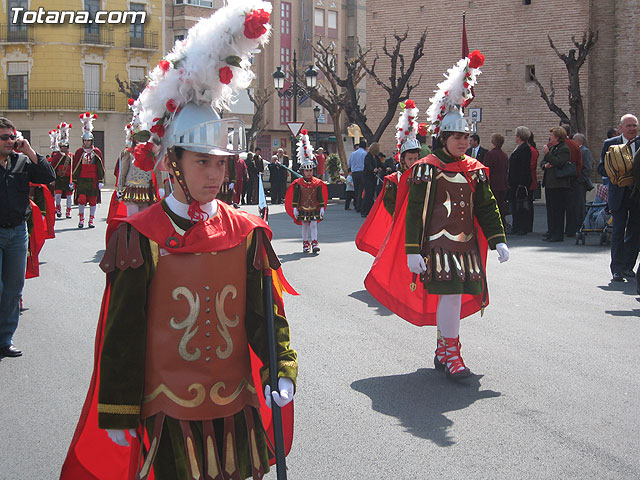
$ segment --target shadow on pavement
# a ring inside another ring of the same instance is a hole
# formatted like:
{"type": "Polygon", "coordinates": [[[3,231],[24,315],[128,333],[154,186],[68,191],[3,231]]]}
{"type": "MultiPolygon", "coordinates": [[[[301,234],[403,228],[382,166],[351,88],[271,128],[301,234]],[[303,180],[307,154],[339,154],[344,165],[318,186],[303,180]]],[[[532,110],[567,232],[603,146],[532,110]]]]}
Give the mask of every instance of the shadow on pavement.
{"type": "Polygon", "coordinates": [[[368,307],[377,309],[376,314],[382,316],[390,316],[394,313],[388,309],[380,304],[367,290],[361,290],[350,294],[348,296],[367,304],[368,307]]]}
{"type": "Polygon", "coordinates": [[[368,396],[372,400],[372,409],[383,414],[397,418],[408,432],[417,437],[429,440],[442,448],[457,444],[451,430],[453,422],[445,416],[446,413],[466,408],[479,400],[499,397],[502,393],[489,390],[481,390],[480,375],[474,375],[463,382],[454,382],[447,379],[444,374],[433,369],[422,368],[413,373],[390,376],[369,378],[355,381],[350,385],[353,389],[368,396]]]}
{"type": "Polygon", "coordinates": [[[640,318],[640,309],[633,309],[631,310],[605,310],[605,313],[616,317],[633,317],[640,318]]]}
{"type": "Polygon", "coordinates": [[[105,252],[104,248],[103,250],[96,251],[92,260],[88,260],[82,263],[100,263],[105,252]]]}
{"type": "Polygon", "coordinates": [[[278,255],[281,263],[283,264],[288,262],[300,260],[307,257],[312,258],[320,255],[317,253],[306,253],[299,251],[301,252],[295,252],[287,254],[278,255]]]}
{"type": "Polygon", "coordinates": [[[625,294],[626,295],[638,295],[635,280],[629,280],[631,281],[618,282],[610,281],[608,285],[599,285],[598,288],[605,291],[617,291],[625,294]]]}

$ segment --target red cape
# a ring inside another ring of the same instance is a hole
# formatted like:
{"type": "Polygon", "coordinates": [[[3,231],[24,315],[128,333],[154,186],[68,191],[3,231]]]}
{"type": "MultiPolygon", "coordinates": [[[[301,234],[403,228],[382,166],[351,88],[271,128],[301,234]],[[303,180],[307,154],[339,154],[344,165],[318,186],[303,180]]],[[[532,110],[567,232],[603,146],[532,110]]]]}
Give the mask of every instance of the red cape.
{"type": "Polygon", "coordinates": [[[386,209],[383,201],[386,188],[389,182],[398,185],[399,181],[396,172],[384,177],[384,181],[381,193],[378,196],[365,221],[358,232],[355,240],[356,246],[360,250],[368,253],[376,257],[393,223],[393,218],[386,209]]]}
{"type": "MultiPolygon", "coordinates": [[[[120,447],[113,443],[104,431],[98,428],[97,407],[100,359],[110,294],[110,286],[108,280],[102,302],[94,349],[94,367],[89,388],[78,423],[61,472],[60,480],[113,480],[134,479],[138,460],[139,440],[129,438],[132,447],[120,447]]],[[[227,249],[237,245],[255,228],[263,228],[271,239],[272,233],[268,226],[258,217],[231,208],[222,202],[218,202],[219,211],[216,216],[191,228],[183,238],[182,245],[171,250],[183,253],[193,253],[227,249]]],[[[139,213],[123,219],[115,219],[116,226],[123,222],[130,223],[144,235],[163,246],[168,238],[176,233],[160,202],[139,213]]],[[[290,452],[293,436],[293,401],[282,410],[286,453],[290,452]]],[[[283,273],[279,269],[274,275],[274,301],[280,314],[284,315],[282,290],[289,292],[283,273]]],[[[265,428],[273,444],[273,430],[270,411],[265,404],[262,389],[257,388],[261,404],[260,411],[265,428]]],[[[256,355],[251,351],[254,385],[261,385],[259,370],[262,364],[256,355]]]]}
{"type": "Polygon", "coordinates": [[[286,192],[285,199],[285,210],[298,226],[302,224],[302,222],[296,219],[293,214],[293,192],[295,184],[301,184],[302,182],[309,183],[313,186],[321,186],[322,188],[323,196],[325,200],[325,211],[328,204],[328,190],[326,184],[321,180],[316,177],[312,177],[311,182],[305,182],[302,178],[298,178],[290,184],[286,192]]]}
{"type": "MultiPolygon", "coordinates": [[[[436,314],[438,302],[438,295],[429,294],[418,279],[416,283],[418,288],[412,292],[409,287],[413,280],[413,275],[408,269],[405,251],[405,222],[409,185],[401,179],[396,204],[395,218],[402,220],[394,222],[391,231],[385,240],[364,283],[366,288],[382,305],[409,322],[417,326],[436,325],[436,314]]],[[[403,176],[408,175],[418,164],[425,163],[436,166],[442,170],[453,172],[469,172],[482,169],[486,170],[485,166],[473,158],[466,156],[463,160],[449,164],[444,164],[433,154],[416,162],[403,176]]],[[[461,319],[473,314],[482,309],[482,295],[473,295],[463,294],[462,299],[461,319]]],[[[486,239],[479,225],[475,222],[476,234],[483,267],[485,271],[488,246],[486,239]]],[[[485,307],[489,303],[488,292],[485,299],[485,307]]]]}
{"type": "Polygon", "coordinates": [[[34,202],[30,200],[32,215],[33,228],[29,236],[29,241],[28,246],[29,254],[27,257],[27,262],[25,279],[34,278],[39,276],[39,254],[47,237],[46,225],[40,209],[34,202]]]}

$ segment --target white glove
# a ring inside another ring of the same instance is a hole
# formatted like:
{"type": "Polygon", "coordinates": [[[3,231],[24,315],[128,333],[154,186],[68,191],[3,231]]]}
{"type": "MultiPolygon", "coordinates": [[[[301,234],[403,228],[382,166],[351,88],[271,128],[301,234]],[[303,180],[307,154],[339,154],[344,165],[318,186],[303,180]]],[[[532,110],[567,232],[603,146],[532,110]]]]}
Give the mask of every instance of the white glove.
{"type": "Polygon", "coordinates": [[[234,190],[234,188],[235,184],[232,182],[230,182],[229,185],[229,190],[234,190]]]}
{"type": "MultiPolygon", "coordinates": [[[[105,429],[110,439],[116,444],[120,446],[128,447],[130,445],[126,438],[126,429],[105,429]]],[[[128,431],[131,437],[136,437],[136,433],[135,429],[129,429],[128,431]]]]}
{"type": "Polygon", "coordinates": [[[69,190],[72,191],[74,190],[74,185],[75,184],[71,183],[69,185],[69,190]]]}
{"type": "Polygon", "coordinates": [[[98,188],[101,189],[104,187],[104,184],[101,182],[98,183],[98,188]]]}
{"type": "Polygon", "coordinates": [[[325,208],[323,207],[321,207],[320,212],[320,216],[323,217],[325,212],[325,208]]]}
{"type": "Polygon", "coordinates": [[[124,192],[122,191],[116,191],[116,195],[117,199],[121,201],[124,197],[124,192]]]}
{"type": "Polygon", "coordinates": [[[270,385],[266,385],[265,390],[265,398],[267,406],[271,409],[272,401],[271,403],[272,398],[278,406],[282,408],[293,400],[294,392],[294,385],[291,379],[283,377],[279,379],[278,384],[279,392],[271,392],[271,388],[270,385]]]}
{"type": "Polygon", "coordinates": [[[413,273],[418,275],[424,273],[426,270],[426,265],[423,258],[421,254],[407,254],[407,262],[409,270],[413,273]]]}
{"type": "Polygon", "coordinates": [[[498,259],[500,263],[503,263],[509,260],[509,251],[508,246],[504,243],[500,243],[496,245],[496,249],[498,254],[498,259]]]}
{"type": "Polygon", "coordinates": [[[296,218],[297,219],[299,215],[298,209],[294,207],[293,210],[293,214],[294,218],[296,218]]]}

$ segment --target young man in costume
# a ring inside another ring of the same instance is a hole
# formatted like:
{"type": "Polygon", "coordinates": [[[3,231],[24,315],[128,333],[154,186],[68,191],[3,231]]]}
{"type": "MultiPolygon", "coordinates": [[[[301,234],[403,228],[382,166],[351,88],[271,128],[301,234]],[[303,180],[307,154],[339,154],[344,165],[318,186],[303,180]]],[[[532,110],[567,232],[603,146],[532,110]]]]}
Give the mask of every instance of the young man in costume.
{"type": "MultiPolygon", "coordinates": [[[[394,217],[398,187],[402,176],[419,158],[421,150],[421,145],[416,135],[421,132],[423,136],[426,132],[426,124],[418,124],[417,117],[419,111],[413,100],[407,100],[406,104],[401,104],[402,109],[396,128],[396,135],[398,152],[395,157],[399,161],[400,167],[397,171],[385,176],[382,188],[382,195],[378,195],[375,203],[365,221],[361,227],[356,237],[356,245],[359,250],[369,253],[375,257],[378,253],[391,227],[394,217]]],[[[405,177],[404,184],[409,180],[405,177]]]]}
{"type": "Polygon", "coordinates": [[[302,226],[303,253],[318,253],[320,249],[318,242],[318,232],[317,228],[318,222],[323,220],[328,194],[328,189],[323,181],[312,175],[316,165],[314,161],[313,147],[309,141],[308,131],[304,128],[300,133],[300,139],[298,143],[298,160],[303,176],[293,181],[287,190],[285,198],[285,208],[287,212],[293,219],[295,223],[302,226]]]}
{"type": "Polygon", "coordinates": [[[66,198],[66,205],[65,218],[71,218],[71,208],[73,200],[73,187],[71,175],[73,162],[73,158],[69,151],[69,130],[73,125],[62,122],[57,126],[58,138],[57,144],[59,149],[54,151],[49,161],[56,174],[56,178],[54,188],[56,211],[56,216],[61,219],[62,215],[61,201],[63,196],[66,198]]]}
{"type": "Polygon", "coordinates": [[[459,108],[472,98],[471,88],[475,85],[484,57],[476,51],[448,70],[447,79],[440,84],[427,112],[433,134],[438,136],[438,148],[430,155],[415,163],[409,171],[408,189],[401,183],[398,195],[401,207],[396,210],[397,220],[365,283],[368,290],[384,305],[408,321],[417,325],[438,325],[438,337],[434,365],[453,379],[461,379],[472,375],[461,358],[459,335],[460,319],[483,309],[488,303],[485,266],[487,246],[497,250],[500,263],[508,260],[509,254],[497,205],[489,186],[486,166],[464,154],[469,146],[469,127],[459,108]],[[403,253],[407,255],[405,262],[397,259],[403,253]],[[416,285],[419,276],[423,288],[416,285]]]}
{"type": "Polygon", "coordinates": [[[104,166],[103,155],[99,148],[94,146],[93,125],[93,121],[97,118],[96,114],[85,113],[78,116],[83,124],[83,131],[82,138],[83,146],[76,151],[74,157],[74,165],[72,174],[75,187],[75,193],[79,209],[79,221],[78,228],[84,228],[84,213],[86,204],[90,205],[90,215],[88,223],[89,228],[95,228],[94,222],[97,203],[100,203],[100,192],[104,183],[104,166]]]}
{"type": "Polygon", "coordinates": [[[262,478],[269,469],[267,440],[261,417],[261,381],[254,371],[258,358],[263,362],[262,381],[267,378],[270,368],[277,368],[279,379],[278,392],[265,387],[265,398],[283,407],[292,400],[297,372],[296,352],[290,348],[289,333],[279,289],[274,289],[277,365],[269,365],[262,277],[274,268],[274,284],[279,284],[278,260],[270,244],[271,230],[258,217],[233,209],[216,198],[223,184],[228,157],[239,154],[245,143],[244,125],[237,119],[221,119],[212,106],[226,107],[235,89],[247,88],[252,79],[248,56],[267,41],[270,3],[254,0],[234,1],[192,27],[185,41],[178,43],[151,73],[149,85],[133,106],[142,119],[140,130],[150,139],[135,151],[139,168],[147,169],[159,162],[175,176],[177,188],[167,199],[123,220],[110,239],[101,266],[107,273],[107,284],[98,334],[95,373],[81,419],[61,474],[61,480],[148,478],[152,469],[157,480],[202,478],[216,480],[262,478]],[[181,107],[172,113],[164,106],[172,100],[181,107]],[[210,53],[209,62],[203,62],[201,51],[210,53]],[[185,78],[201,80],[186,84],[185,78]],[[241,57],[230,61],[232,53],[241,57]],[[96,431],[96,424],[107,432],[96,431]]]}

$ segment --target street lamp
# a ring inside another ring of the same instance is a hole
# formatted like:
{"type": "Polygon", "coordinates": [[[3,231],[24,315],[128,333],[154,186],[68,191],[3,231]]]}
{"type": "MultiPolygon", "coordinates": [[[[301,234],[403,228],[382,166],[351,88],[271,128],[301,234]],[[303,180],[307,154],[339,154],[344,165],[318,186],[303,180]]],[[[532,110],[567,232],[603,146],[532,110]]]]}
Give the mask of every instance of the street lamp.
{"type": "Polygon", "coordinates": [[[315,121],[316,133],[315,131],[316,143],[316,150],[318,147],[319,141],[318,124],[320,112],[320,108],[317,104],[313,109],[315,121]]]}
{"type": "MultiPolygon", "coordinates": [[[[293,121],[297,123],[297,107],[298,99],[310,96],[311,91],[315,89],[317,85],[317,78],[318,72],[310,65],[308,69],[304,72],[305,78],[306,88],[298,84],[297,75],[297,59],[296,52],[294,49],[293,56],[293,82],[291,86],[284,90],[285,73],[282,71],[282,67],[278,67],[273,74],[274,86],[280,98],[284,97],[293,100],[293,121]]],[[[292,163],[294,170],[297,163],[297,159],[294,148],[293,152],[294,156],[292,163]]],[[[292,146],[295,146],[295,142],[292,142],[292,146]]]]}

